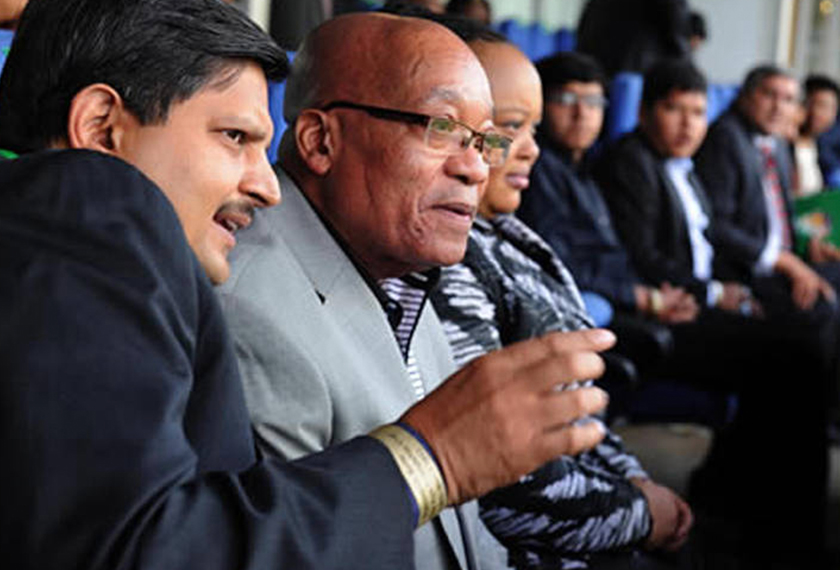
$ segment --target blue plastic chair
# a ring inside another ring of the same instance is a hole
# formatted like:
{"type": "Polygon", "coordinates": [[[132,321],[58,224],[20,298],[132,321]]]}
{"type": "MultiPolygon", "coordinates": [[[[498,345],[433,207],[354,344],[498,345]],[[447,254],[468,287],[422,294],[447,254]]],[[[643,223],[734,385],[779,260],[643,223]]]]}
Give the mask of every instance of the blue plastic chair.
{"type": "Polygon", "coordinates": [[[707,116],[709,123],[713,122],[724,112],[728,109],[737,96],[739,88],[735,85],[730,85],[710,84],[707,93],[708,97],[707,108],[707,116]]]}
{"type": "Polygon", "coordinates": [[[511,19],[500,22],[496,27],[497,31],[505,35],[509,41],[515,45],[527,56],[533,60],[532,31],[530,27],[521,25],[518,21],[511,19]]]}
{"type": "MultiPolygon", "coordinates": [[[[274,126],[274,133],[267,152],[270,164],[274,164],[277,158],[280,141],[284,132],[288,126],[283,116],[283,104],[286,81],[281,82],[269,82],[268,98],[270,115],[274,126]]],[[[286,54],[291,62],[294,59],[295,53],[290,51],[286,54]]]]}
{"type": "Polygon", "coordinates": [[[574,51],[576,47],[576,35],[573,29],[561,28],[554,33],[555,52],[574,51]]]}
{"type": "Polygon", "coordinates": [[[556,52],[556,42],[555,35],[546,31],[540,23],[535,23],[528,27],[530,39],[530,45],[531,53],[529,54],[532,61],[536,61],[545,57],[552,55],[556,52]]]}
{"type": "Polygon", "coordinates": [[[587,311],[592,318],[596,326],[601,327],[607,326],[612,320],[614,312],[612,304],[604,297],[594,292],[588,291],[581,291],[581,296],[587,311]]]}
{"type": "Polygon", "coordinates": [[[606,140],[613,140],[634,129],[638,121],[638,113],[642,97],[643,79],[642,74],[627,72],[617,73],[609,87],[609,105],[607,112],[605,130],[606,140]]]}
{"type": "Polygon", "coordinates": [[[11,45],[14,35],[12,31],[0,29],[0,73],[3,67],[11,45]]]}

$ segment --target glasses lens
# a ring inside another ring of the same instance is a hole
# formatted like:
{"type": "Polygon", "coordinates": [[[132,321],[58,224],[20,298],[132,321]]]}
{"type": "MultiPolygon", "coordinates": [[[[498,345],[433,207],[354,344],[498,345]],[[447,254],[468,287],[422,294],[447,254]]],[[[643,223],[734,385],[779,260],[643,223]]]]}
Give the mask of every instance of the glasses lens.
{"type": "Polygon", "coordinates": [[[567,106],[577,105],[579,103],[592,108],[605,108],[607,105],[607,100],[604,96],[599,94],[579,95],[576,93],[568,91],[562,91],[553,95],[549,101],[562,105],[567,106]]]}
{"type": "Polygon", "coordinates": [[[465,127],[453,120],[445,117],[432,117],[429,121],[426,132],[426,144],[432,148],[449,152],[456,152],[464,147],[471,137],[471,132],[465,127]]]}
{"type": "Polygon", "coordinates": [[[483,134],[482,153],[483,158],[487,165],[493,167],[497,167],[503,165],[508,155],[512,141],[510,138],[494,132],[488,132],[483,134]]]}

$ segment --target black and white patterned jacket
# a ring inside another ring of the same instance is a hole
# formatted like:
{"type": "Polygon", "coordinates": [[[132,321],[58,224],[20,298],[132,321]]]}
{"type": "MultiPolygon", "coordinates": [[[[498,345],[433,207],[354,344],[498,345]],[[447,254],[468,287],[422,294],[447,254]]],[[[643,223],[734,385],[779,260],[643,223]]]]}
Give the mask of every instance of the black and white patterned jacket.
{"type": "MultiPolygon", "coordinates": [[[[495,491],[481,500],[482,520],[509,550],[512,563],[519,568],[549,568],[563,570],[588,567],[586,553],[617,549],[640,542],[650,531],[650,516],[645,497],[628,479],[647,476],[636,458],[625,451],[619,438],[608,431],[606,439],[593,450],[575,457],[558,458],[510,487],[495,491]]],[[[449,338],[456,361],[461,366],[481,355],[511,343],[553,331],[572,331],[593,326],[570,273],[542,239],[514,216],[504,215],[489,220],[479,217],[472,230],[465,258],[462,263],[445,269],[432,299],[449,338]]]]}

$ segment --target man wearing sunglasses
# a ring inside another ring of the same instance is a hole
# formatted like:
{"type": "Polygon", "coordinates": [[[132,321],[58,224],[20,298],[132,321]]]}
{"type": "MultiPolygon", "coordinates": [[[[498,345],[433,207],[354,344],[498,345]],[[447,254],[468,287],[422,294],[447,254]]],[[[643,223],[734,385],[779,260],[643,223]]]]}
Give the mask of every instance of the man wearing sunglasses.
{"type": "MultiPolygon", "coordinates": [[[[493,129],[491,94],[482,67],[470,50],[452,33],[432,22],[380,14],[353,14],[329,21],[310,35],[297,54],[286,92],[284,115],[289,126],[281,143],[277,171],[283,191],[283,203],[238,236],[239,245],[232,259],[232,277],[222,290],[223,307],[229,320],[244,379],[246,395],[260,442],[268,452],[291,458],[328,448],[397,418],[424,397],[455,370],[446,337],[426,297],[437,278],[438,267],[460,261],[490,165],[503,162],[511,141],[493,129]]],[[[446,510],[415,532],[415,563],[422,569],[477,568],[474,540],[478,522],[474,503],[446,510]]],[[[502,425],[494,419],[463,425],[466,409],[452,399],[441,403],[434,425],[411,425],[422,433],[477,430],[481,444],[451,452],[434,450],[443,473],[476,463],[507,461],[496,443],[502,425]]],[[[603,346],[596,343],[581,351],[568,344],[569,359],[590,358],[603,346]]],[[[543,420],[523,417],[516,430],[543,420]]],[[[461,384],[465,391],[475,391],[476,379],[461,384]]],[[[487,378],[496,373],[477,367],[477,375],[487,378]]],[[[579,376],[582,371],[571,365],[569,373],[579,376]]]]}

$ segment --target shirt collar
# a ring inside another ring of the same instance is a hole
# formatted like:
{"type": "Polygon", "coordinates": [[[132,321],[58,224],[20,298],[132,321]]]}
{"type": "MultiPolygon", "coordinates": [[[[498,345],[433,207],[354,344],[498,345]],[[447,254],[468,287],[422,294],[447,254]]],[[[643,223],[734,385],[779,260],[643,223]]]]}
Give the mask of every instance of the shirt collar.
{"type": "Polygon", "coordinates": [[[673,157],[665,160],[665,166],[670,170],[684,174],[690,173],[694,168],[693,160],[689,157],[673,157]]]}
{"type": "Polygon", "coordinates": [[[754,145],[758,148],[766,148],[771,151],[775,151],[776,145],[776,139],[773,135],[761,134],[757,133],[753,135],[753,141],[754,145]]]}

